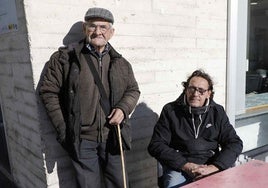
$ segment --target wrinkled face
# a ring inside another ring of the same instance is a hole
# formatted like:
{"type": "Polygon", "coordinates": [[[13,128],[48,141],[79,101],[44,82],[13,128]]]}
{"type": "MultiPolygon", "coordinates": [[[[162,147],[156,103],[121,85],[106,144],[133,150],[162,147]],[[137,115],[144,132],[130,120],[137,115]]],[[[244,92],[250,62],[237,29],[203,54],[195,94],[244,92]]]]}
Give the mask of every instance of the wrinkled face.
{"type": "Polygon", "coordinates": [[[102,19],[93,19],[95,20],[91,20],[84,22],[83,26],[84,32],[88,40],[97,50],[102,51],[107,43],[112,37],[114,33],[114,29],[110,23],[102,19]]]}
{"type": "Polygon", "coordinates": [[[188,103],[191,107],[201,107],[205,105],[206,99],[210,98],[211,92],[211,90],[208,90],[209,86],[208,81],[205,79],[201,77],[197,77],[197,76],[190,79],[189,85],[186,89],[186,99],[188,103]]]}

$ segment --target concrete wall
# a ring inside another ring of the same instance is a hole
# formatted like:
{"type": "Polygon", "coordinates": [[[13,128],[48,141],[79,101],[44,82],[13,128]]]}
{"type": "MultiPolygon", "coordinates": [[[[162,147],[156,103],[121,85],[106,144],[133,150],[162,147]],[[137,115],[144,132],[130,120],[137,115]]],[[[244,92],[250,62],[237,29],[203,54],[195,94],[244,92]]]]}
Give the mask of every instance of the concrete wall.
{"type": "Polygon", "coordinates": [[[114,13],[115,21],[115,34],[110,43],[131,62],[142,93],[137,107],[131,117],[133,128],[133,150],[127,153],[127,164],[131,186],[136,187],[148,188],[156,187],[157,174],[156,169],[156,161],[149,156],[146,149],[155,123],[164,104],[177,98],[182,89],[181,84],[191,72],[198,68],[202,68],[212,75],[215,81],[215,87],[216,93],[215,100],[221,104],[225,104],[226,54],[227,1],[223,0],[206,0],[202,1],[196,0],[138,0],[134,1],[128,0],[87,0],[73,1],[69,0],[63,1],[45,0],[41,1],[29,0],[16,0],[20,28],[17,32],[0,35],[1,44],[0,49],[0,92],[13,177],[19,187],[65,187],[63,188],[74,187],[74,177],[69,158],[56,141],[55,131],[50,123],[35,91],[38,87],[41,73],[46,62],[50,56],[59,46],[73,42],[81,37],[81,22],[85,13],[89,7],[95,6],[108,8],[114,13]]]}
{"type": "Polygon", "coordinates": [[[4,124],[5,128],[7,145],[9,155],[11,170],[11,175],[20,187],[45,187],[46,183],[46,174],[44,168],[44,163],[42,155],[42,151],[41,136],[38,109],[33,80],[32,62],[30,56],[30,42],[28,39],[27,25],[25,17],[23,1],[18,0],[16,3],[17,14],[19,26],[18,31],[13,32],[0,35],[0,39],[1,43],[0,48],[0,93],[4,124]]]}

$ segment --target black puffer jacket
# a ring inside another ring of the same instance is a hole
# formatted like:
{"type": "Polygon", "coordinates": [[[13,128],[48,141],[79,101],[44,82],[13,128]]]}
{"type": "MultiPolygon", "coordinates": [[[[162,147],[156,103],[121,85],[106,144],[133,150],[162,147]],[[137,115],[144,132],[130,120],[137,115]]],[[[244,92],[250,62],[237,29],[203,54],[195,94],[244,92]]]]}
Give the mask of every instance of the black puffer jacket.
{"type": "MultiPolygon", "coordinates": [[[[81,58],[81,52],[84,46],[84,41],[81,41],[77,46],[61,48],[52,55],[46,66],[46,71],[43,78],[40,89],[40,95],[43,101],[49,116],[58,133],[59,140],[63,145],[70,144],[68,147],[74,146],[75,151],[79,145],[80,127],[81,117],[79,95],[80,81],[79,83],[80,65],[80,61],[85,61],[85,58],[81,58]]],[[[126,60],[110,46],[109,55],[111,59],[109,73],[111,107],[116,108],[120,108],[124,113],[126,117],[124,123],[128,126],[128,116],[134,108],[138,100],[140,93],[137,82],[136,81],[130,63],[126,60]]],[[[130,134],[128,136],[126,130],[127,126],[123,126],[122,131],[122,135],[129,147],[131,139],[130,134]]]]}
{"type": "Polygon", "coordinates": [[[184,104],[183,95],[181,95],[176,101],[169,103],[164,106],[159,119],[155,126],[151,141],[148,148],[149,153],[161,163],[166,165],[175,170],[180,170],[185,163],[190,162],[201,164],[213,164],[223,170],[231,167],[242,150],[243,146],[242,141],[236,133],[233,127],[229,122],[229,120],[222,106],[218,105],[211,99],[209,106],[201,114],[202,123],[197,137],[195,136],[195,132],[193,127],[192,118],[195,116],[189,111],[189,107],[184,104]]]}

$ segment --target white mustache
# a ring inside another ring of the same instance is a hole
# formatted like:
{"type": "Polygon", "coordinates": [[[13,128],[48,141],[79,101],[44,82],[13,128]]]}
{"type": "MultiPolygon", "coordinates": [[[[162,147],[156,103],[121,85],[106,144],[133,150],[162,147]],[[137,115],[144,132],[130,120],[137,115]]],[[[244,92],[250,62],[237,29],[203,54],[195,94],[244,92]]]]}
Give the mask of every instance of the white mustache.
{"type": "MultiPolygon", "coordinates": [[[[91,43],[92,39],[92,38],[91,39],[89,35],[87,38],[88,38],[88,42],[91,43]]],[[[105,42],[107,45],[108,42],[103,36],[102,38],[105,42]]],[[[93,38],[93,39],[99,37],[97,36],[93,38]]]]}

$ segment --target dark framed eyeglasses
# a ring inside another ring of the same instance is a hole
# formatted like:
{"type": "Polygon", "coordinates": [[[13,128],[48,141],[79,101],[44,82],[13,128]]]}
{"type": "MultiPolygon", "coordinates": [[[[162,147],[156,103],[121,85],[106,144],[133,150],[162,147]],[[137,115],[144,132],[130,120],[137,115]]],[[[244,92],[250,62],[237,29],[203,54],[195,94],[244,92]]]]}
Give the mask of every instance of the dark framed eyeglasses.
{"type": "Polygon", "coordinates": [[[200,95],[204,95],[205,92],[209,90],[210,89],[205,89],[192,86],[188,86],[190,87],[187,87],[187,91],[192,94],[193,94],[197,91],[200,95]]]}

